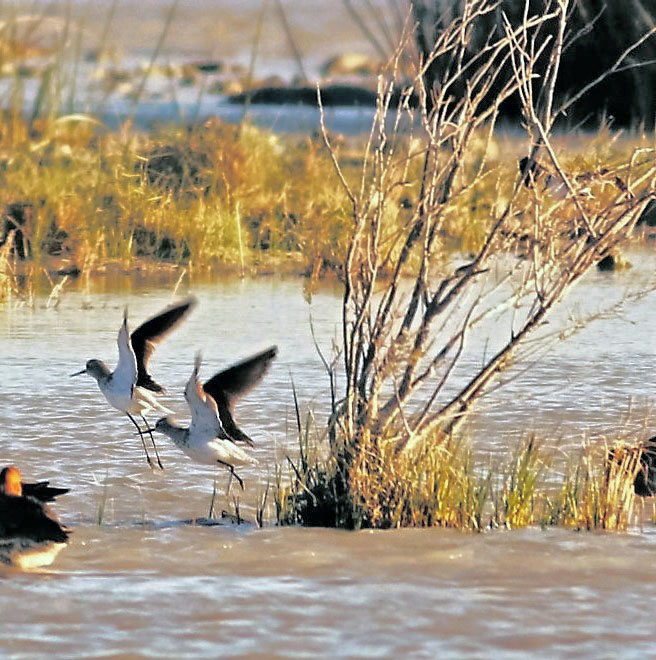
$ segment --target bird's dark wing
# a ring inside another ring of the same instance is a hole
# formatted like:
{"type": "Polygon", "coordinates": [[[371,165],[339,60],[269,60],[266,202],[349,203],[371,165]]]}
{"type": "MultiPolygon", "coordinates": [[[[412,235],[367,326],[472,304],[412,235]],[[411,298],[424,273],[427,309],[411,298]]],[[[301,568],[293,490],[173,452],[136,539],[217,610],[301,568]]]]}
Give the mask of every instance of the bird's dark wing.
{"type": "Polygon", "coordinates": [[[241,441],[253,446],[252,440],[238,428],[232,416],[234,402],[255,386],[264,376],[277,354],[277,347],[273,346],[216,374],[204,384],[203,388],[216,402],[219,413],[219,417],[224,430],[233,441],[241,441]]]}
{"type": "Polygon", "coordinates": [[[245,394],[257,384],[263,377],[277,353],[277,347],[273,346],[216,374],[203,385],[205,392],[213,397],[219,403],[220,394],[224,393],[230,402],[245,394]]]}
{"type": "Polygon", "coordinates": [[[252,447],[255,446],[251,438],[240,429],[234,420],[232,413],[232,405],[229,399],[224,392],[219,392],[214,400],[216,401],[219,419],[223,430],[230,440],[234,442],[243,442],[252,447]]]}
{"type": "Polygon", "coordinates": [[[41,481],[43,482],[29,483],[22,483],[22,491],[24,495],[32,497],[42,502],[49,502],[54,501],[56,497],[67,493],[71,490],[68,488],[49,487],[49,481],[41,481]]]}
{"type": "Polygon", "coordinates": [[[59,522],[48,506],[31,497],[1,495],[0,500],[0,538],[6,538],[19,537],[29,539],[35,542],[43,542],[50,541],[63,543],[67,541],[69,533],[59,522]]]}
{"type": "Polygon", "coordinates": [[[196,300],[193,296],[180,303],[171,306],[142,324],[131,334],[131,342],[137,361],[137,380],[136,385],[157,392],[164,392],[164,388],[153,380],[147,370],[148,362],[154,350],[156,344],[160,341],[180,323],[191,309],[195,306],[196,300]]]}

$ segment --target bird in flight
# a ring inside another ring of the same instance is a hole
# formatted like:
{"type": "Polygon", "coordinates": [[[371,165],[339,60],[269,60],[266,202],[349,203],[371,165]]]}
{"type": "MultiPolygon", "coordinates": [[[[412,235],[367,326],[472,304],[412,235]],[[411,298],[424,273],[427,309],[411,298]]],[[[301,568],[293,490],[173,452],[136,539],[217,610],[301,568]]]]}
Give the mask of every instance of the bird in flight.
{"type": "MultiPolygon", "coordinates": [[[[202,385],[199,379],[201,359],[200,353],[196,356],[194,368],[185,388],[185,397],[191,413],[190,427],[181,426],[170,416],[160,418],[155,426],[156,430],[168,436],[189,458],[198,463],[226,467],[243,489],[243,480],[235,471],[235,465],[252,464],[256,462],[240,445],[255,446],[251,438],[238,427],[233,416],[235,402],[261,381],[277,354],[277,347],[273,346],[218,373],[202,385]]],[[[209,513],[211,518],[214,498],[214,493],[209,513]]]]}
{"type": "Polygon", "coordinates": [[[197,300],[193,297],[189,297],[181,302],[172,305],[146,321],[129,335],[126,307],[118,336],[119,361],[115,369],[112,373],[107,365],[100,359],[90,359],[84,368],[70,376],[77,376],[85,373],[95,378],[101,391],[112,406],[127,415],[136,428],[140,436],[149,466],[154,467],[144,439],[144,432],[149,434],[159,468],[163,469],[152,432],[144,416],[147,412],[172,413],[158,399],[158,395],[163,394],[166,390],[152,378],[148,371],[148,364],[156,345],[183,320],[195,305],[197,300]],[[135,418],[138,414],[146,425],[143,431],[135,418]]]}

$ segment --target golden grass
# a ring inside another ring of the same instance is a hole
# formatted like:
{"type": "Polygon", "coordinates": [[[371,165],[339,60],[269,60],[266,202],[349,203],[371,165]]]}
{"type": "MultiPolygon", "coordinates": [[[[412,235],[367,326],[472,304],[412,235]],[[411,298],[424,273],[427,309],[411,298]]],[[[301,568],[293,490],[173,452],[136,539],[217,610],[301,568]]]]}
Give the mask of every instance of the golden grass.
{"type": "Polygon", "coordinates": [[[641,468],[640,461],[641,449],[620,444],[609,453],[606,447],[595,450],[585,449],[580,455],[576,464],[568,466],[560,489],[553,498],[548,500],[545,510],[544,524],[556,524],[577,529],[598,529],[620,531],[626,530],[632,522],[635,501],[634,480],[637,473],[641,468]]]}
{"type": "MultiPolygon", "coordinates": [[[[145,134],[126,125],[111,132],[91,118],[79,115],[29,121],[7,111],[0,118],[0,207],[6,210],[17,204],[31,211],[23,229],[29,244],[28,260],[36,265],[35,272],[52,260],[73,264],[82,270],[115,261],[129,269],[137,260],[190,266],[191,272],[226,270],[253,272],[276,269],[286,262],[294,272],[316,277],[327,271],[341,272],[351,231],[349,200],[339,184],[324,147],[317,139],[275,135],[246,124],[234,126],[213,119],[201,125],[164,127],[145,134]]],[[[445,210],[444,247],[468,252],[479,248],[495,216],[495,209],[517,175],[516,149],[507,149],[508,138],[492,138],[485,173],[464,193],[455,197],[445,210]]],[[[609,173],[586,204],[604,204],[608,183],[622,161],[641,138],[621,142],[603,139],[603,132],[586,142],[563,146],[565,164],[574,174],[603,170],[609,173]]],[[[387,192],[384,201],[382,243],[393,245],[398,232],[406,225],[417,202],[420,159],[402,158],[397,166],[405,171],[407,185],[387,192]]],[[[336,150],[346,176],[356,186],[360,180],[364,145],[355,139],[336,150]]],[[[474,148],[464,170],[481,166],[474,148]]],[[[569,219],[563,216],[555,224],[566,226],[569,219]]]]}
{"type": "Polygon", "coordinates": [[[495,463],[478,459],[468,443],[456,438],[441,439],[416,454],[394,453],[392,442],[382,445],[364,440],[347,455],[343,446],[335,445],[322,453],[310,448],[308,424],[301,435],[299,459],[279,466],[275,491],[277,523],[283,525],[329,526],[350,528],[443,527],[479,532],[500,527],[511,529],[532,526],[560,526],[574,529],[624,531],[636,522],[633,483],[640,466],[640,452],[619,444],[613,459],[605,446],[584,448],[565,466],[554,461],[554,454],[532,436],[522,441],[511,456],[495,463]]]}
{"type": "Polygon", "coordinates": [[[0,302],[6,302],[10,300],[12,296],[17,290],[18,286],[16,280],[15,274],[12,267],[12,261],[10,253],[11,247],[13,243],[13,232],[10,232],[4,245],[0,249],[0,302]]]}
{"type": "Polygon", "coordinates": [[[23,229],[30,242],[29,259],[37,263],[53,256],[68,259],[80,266],[118,260],[127,266],[137,257],[154,261],[191,264],[195,268],[218,268],[244,261],[247,268],[255,261],[276,263],[282,255],[296,255],[297,271],[311,272],[317,262],[334,269],[345,252],[345,197],[339,190],[328,160],[318,157],[319,144],[309,139],[283,139],[248,125],[228,126],[214,120],[193,128],[171,127],[145,135],[125,128],[112,133],[83,118],[72,117],[28,123],[10,114],[0,117],[0,205],[6,209],[13,203],[31,207],[31,216],[23,229]]]}

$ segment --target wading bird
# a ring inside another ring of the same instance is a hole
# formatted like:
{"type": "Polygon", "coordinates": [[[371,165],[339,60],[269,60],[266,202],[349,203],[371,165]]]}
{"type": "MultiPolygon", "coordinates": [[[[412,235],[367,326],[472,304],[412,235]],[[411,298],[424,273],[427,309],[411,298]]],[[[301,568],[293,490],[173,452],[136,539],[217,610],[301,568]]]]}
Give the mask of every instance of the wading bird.
{"type": "MultiPolygon", "coordinates": [[[[0,563],[27,570],[50,565],[67,543],[70,531],[61,525],[56,516],[45,502],[24,492],[19,469],[10,465],[0,472],[0,563]]],[[[51,499],[69,489],[49,489],[58,493],[48,493],[41,488],[37,488],[38,493],[51,499]]],[[[41,484],[25,484],[28,491],[33,487],[41,484]]]]}
{"type": "MultiPolygon", "coordinates": [[[[243,481],[235,471],[235,466],[256,463],[238,443],[254,446],[253,440],[236,426],[233,416],[234,402],[258,383],[264,376],[277,353],[277,346],[268,349],[217,373],[203,385],[198,378],[201,361],[200,353],[196,356],[194,368],[185,389],[185,398],[191,412],[191,423],[188,428],[181,426],[170,416],[159,419],[154,429],[165,434],[188,456],[197,463],[218,466],[223,464],[230,472],[230,478],[235,477],[243,490],[243,481]]],[[[212,517],[215,487],[208,517],[212,517]]]]}
{"type": "Polygon", "coordinates": [[[164,393],[165,389],[153,380],[147,370],[148,363],[156,344],[160,341],[181,322],[196,303],[195,298],[191,297],[180,303],[172,305],[142,324],[130,335],[128,329],[126,308],[118,337],[119,361],[113,373],[102,360],[90,359],[83,370],[70,375],[77,376],[85,373],[95,378],[101,391],[112,406],[127,415],[136,428],[140,436],[149,466],[154,467],[146,446],[143,434],[149,433],[159,468],[163,469],[157,450],[152,432],[143,413],[156,412],[169,414],[172,412],[158,401],[157,395],[164,393]],[[133,415],[139,415],[147,427],[143,432],[133,415]]]}

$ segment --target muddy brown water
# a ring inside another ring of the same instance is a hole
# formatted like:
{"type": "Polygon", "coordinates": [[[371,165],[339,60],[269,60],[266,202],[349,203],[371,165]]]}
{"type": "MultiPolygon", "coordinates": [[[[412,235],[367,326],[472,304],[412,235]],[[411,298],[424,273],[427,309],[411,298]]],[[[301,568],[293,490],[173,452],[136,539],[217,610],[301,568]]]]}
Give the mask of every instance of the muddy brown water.
{"type": "MultiPolygon", "coordinates": [[[[0,308],[0,462],[21,465],[27,479],[46,479],[73,490],[55,504],[60,516],[73,530],[72,540],[50,570],[32,574],[6,573],[0,576],[0,656],[9,657],[165,656],[170,657],[268,656],[435,657],[629,657],[653,653],[656,531],[650,523],[624,534],[577,533],[565,530],[497,531],[478,535],[441,530],[343,531],[224,525],[207,527],[185,524],[189,518],[207,515],[213,471],[193,464],[163,436],[157,436],[165,471],[150,472],[128,419],[108,407],[92,378],[68,378],[92,356],[116,361],[116,336],[124,304],[128,302],[132,327],[171,301],[170,288],[134,287],[128,293],[65,291],[58,309],[45,309],[41,298],[34,308],[0,308]],[[103,524],[96,521],[104,499],[103,524]]],[[[275,342],[281,354],[263,383],[239,403],[238,420],[255,440],[258,465],[241,470],[247,487],[240,497],[243,517],[253,519],[255,502],[285,451],[293,451],[291,371],[304,409],[313,408],[318,419],[326,414],[327,382],[313,345],[308,320],[311,311],[319,343],[326,352],[339,333],[340,297],[337,288],[317,292],[308,308],[299,281],[271,278],[193,286],[200,304],[182,327],[156,350],[152,371],[170,389],[165,402],[187,420],[182,392],[197,349],[204,350],[203,377],[275,342]]],[[[652,430],[654,297],[647,296],[619,316],[597,322],[567,342],[558,343],[537,363],[487,399],[469,426],[479,450],[506,453],[528,429],[549,435],[566,450],[587,438],[612,437],[620,424],[642,438],[652,430]]],[[[620,274],[593,274],[577,288],[555,319],[604,307],[653,272],[653,258],[643,254],[633,259],[635,268],[620,274]]],[[[219,474],[219,508],[225,508],[226,474],[219,474]]],[[[472,361],[485,349],[472,343],[472,361]]],[[[500,321],[492,332],[508,331],[500,321]]]]}

